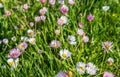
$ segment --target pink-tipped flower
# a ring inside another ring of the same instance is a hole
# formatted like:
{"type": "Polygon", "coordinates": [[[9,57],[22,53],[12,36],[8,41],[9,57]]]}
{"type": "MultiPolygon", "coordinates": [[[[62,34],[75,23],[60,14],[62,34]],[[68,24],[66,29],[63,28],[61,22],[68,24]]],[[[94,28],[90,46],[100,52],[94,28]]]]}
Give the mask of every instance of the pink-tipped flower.
{"type": "Polygon", "coordinates": [[[58,25],[61,26],[64,24],[65,24],[69,21],[68,20],[66,16],[60,16],[62,17],[58,19],[57,22],[58,25]]]}
{"type": "Polygon", "coordinates": [[[41,0],[41,3],[46,3],[46,0],[41,0]]]}
{"type": "Polygon", "coordinates": [[[83,36],[84,35],[84,31],[82,29],[78,29],[77,32],[78,35],[83,36]]]}
{"type": "Polygon", "coordinates": [[[24,10],[27,10],[29,8],[28,4],[24,4],[23,7],[24,10]]]}
{"type": "Polygon", "coordinates": [[[63,71],[59,71],[61,72],[57,72],[59,73],[54,76],[55,77],[68,77],[67,73],[63,71]]]}
{"type": "Polygon", "coordinates": [[[60,42],[56,40],[52,40],[50,44],[50,47],[55,48],[59,48],[61,44],[60,42]]]}
{"type": "Polygon", "coordinates": [[[112,46],[113,42],[107,42],[109,41],[105,42],[102,42],[102,48],[107,51],[107,50],[111,50],[113,46],[113,44],[112,46]]]}
{"type": "Polygon", "coordinates": [[[80,28],[83,28],[83,26],[82,22],[79,22],[78,25],[80,28]]]}
{"type": "Polygon", "coordinates": [[[49,4],[54,5],[56,2],[56,0],[49,0],[49,4]]]}
{"type": "Polygon", "coordinates": [[[82,41],[86,43],[87,42],[89,41],[89,37],[87,36],[83,36],[82,41]]]}
{"type": "Polygon", "coordinates": [[[40,19],[43,21],[47,20],[46,19],[46,17],[47,16],[44,15],[40,16],[40,19]]]}
{"type": "Polygon", "coordinates": [[[103,77],[114,77],[114,74],[111,72],[104,72],[103,77]]]}
{"type": "Polygon", "coordinates": [[[34,26],[34,22],[30,22],[29,24],[32,28],[34,26]]]}
{"type": "Polygon", "coordinates": [[[11,15],[11,11],[6,10],[5,13],[6,16],[10,16],[11,15]]]}
{"type": "Polygon", "coordinates": [[[39,14],[43,15],[47,12],[47,8],[45,7],[43,7],[43,8],[39,10],[39,14]]]}
{"type": "Polygon", "coordinates": [[[5,44],[9,44],[7,43],[9,42],[7,38],[5,38],[5,40],[4,38],[2,42],[5,44]]]}
{"type": "Polygon", "coordinates": [[[92,21],[94,18],[95,17],[91,14],[89,14],[87,18],[88,21],[92,21]]]}
{"type": "Polygon", "coordinates": [[[68,0],[68,3],[72,5],[76,3],[75,2],[74,0],[68,0]]]}
{"type": "Polygon", "coordinates": [[[60,30],[55,30],[55,34],[58,35],[60,34],[60,30]]]}
{"type": "Polygon", "coordinates": [[[69,9],[66,5],[62,5],[60,9],[61,13],[66,14],[67,13],[69,9]]]}
{"type": "Polygon", "coordinates": [[[62,5],[64,4],[64,0],[59,0],[59,4],[63,4],[62,5]]]}
{"type": "Polygon", "coordinates": [[[9,57],[12,58],[18,58],[21,54],[20,50],[15,48],[11,49],[10,52],[9,57]]]}
{"type": "Polygon", "coordinates": [[[35,18],[35,22],[39,22],[41,20],[40,17],[41,16],[36,16],[35,18]]]}
{"type": "Polygon", "coordinates": [[[23,42],[18,45],[18,49],[23,50],[25,50],[28,46],[26,42],[23,42]]]}

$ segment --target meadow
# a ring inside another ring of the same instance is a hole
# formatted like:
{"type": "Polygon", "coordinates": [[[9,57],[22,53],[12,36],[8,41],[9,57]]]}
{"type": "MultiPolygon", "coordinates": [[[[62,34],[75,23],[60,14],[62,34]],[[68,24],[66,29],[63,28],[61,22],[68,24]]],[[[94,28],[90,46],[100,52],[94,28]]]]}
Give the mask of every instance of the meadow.
{"type": "Polygon", "coordinates": [[[120,0],[0,0],[0,77],[120,77],[120,0]]]}

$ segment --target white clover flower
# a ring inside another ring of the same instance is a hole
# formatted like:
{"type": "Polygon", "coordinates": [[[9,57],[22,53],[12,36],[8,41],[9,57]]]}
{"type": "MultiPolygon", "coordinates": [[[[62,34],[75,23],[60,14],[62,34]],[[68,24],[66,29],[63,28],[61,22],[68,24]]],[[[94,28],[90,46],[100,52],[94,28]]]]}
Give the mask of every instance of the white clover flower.
{"type": "Polygon", "coordinates": [[[89,75],[95,75],[98,69],[93,63],[89,62],[90,63],[86,64],[86,70],[89,75]]]}
{"type": "Polygon", "coordinates": [[[85,72],[85,64],[83,62],[79,62],[76,64],[76,68],[79,73],[80,74],[84,74],[85,72]]]}
{"type": "Polygon", "coordinates": [[[109,10],[110,8],[110,6],[104,6],[101,8],[105,11],[109,10]]]}
{"type": "Polygon", "coordinates": [[[65,59],[71,56],[72,53],[65,49],[62,50],[61,49],[59,53],[61,58],[65,59]]]}

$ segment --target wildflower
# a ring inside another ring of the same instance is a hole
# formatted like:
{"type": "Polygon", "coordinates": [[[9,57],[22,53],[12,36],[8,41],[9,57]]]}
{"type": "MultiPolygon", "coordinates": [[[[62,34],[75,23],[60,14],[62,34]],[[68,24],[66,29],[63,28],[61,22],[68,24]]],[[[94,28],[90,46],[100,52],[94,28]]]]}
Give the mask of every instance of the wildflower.
{"type": "Polygon", "coordinates": [[[104,6],[101,8],[105,11],[109,10],[110,8],[110,6],[104,6]]]}
{"type": "Polygon", "coordinates": [[[89,41],[89,37],[87,36],[83,36],[82,41],[86,43],[87,42],[89,41]]]}
{"type": "Polygon", "coordinates": [[[114,42],[110,42],[106,41],[108,42],[102,42],[102,48],[107,51],[108,50],[112,50],[113,45],[111,44],[114,42]]]}
{"type": "Polygon", "coordinates": [[[45,3],[47,1],[45,0],[41,0],[41,3],[45,3]]]}
{"type": "Polygon", "coordinates": [[[55,30],[55,34],[58,35],[60,34],[60,30],[56,29],[58,30],[55,30]]]}
{"type": "Polygon", "coordinates": [[[112,65],[114,61],[114,59],[112,58],[108,58],[108,61],[109,65],[112,65]]]}
{"type": "Polygon", "coordinates": [[[78,25],[81,29],[83,26],[82,22],[79,22],[78,25]]]}
{"type": "Polygon", "coordinates": [[[79,62],[76,64],[76,68],[80,75],[81,74],[85,73],[85,64],[83,62],[79,62]]]}
{"type": "Polygon", "coordinates": [[[27,31],[27,32],[29,36],[33,36],[34,35],[34,31],[30,29],[27,31]]]}
{"type": "Polygon", "coordinates": [[[32,28],[34,26],[34,22],[30,22],[29,24],[32,28]]]}
{"type": "Polygon", "coordinates": [[[75,45],[76,44],[76,40],[74,36],[70,35],[69,34],[68,39],[70,44],[75,45]]]}
{"type": "Polygon", "coordinates": [[[24,25],[20,25],[20,29],[24,30],[22,29],[24,29],[24,25]]]}
{"type": "Polygon", "coordinates": [[[49,4],[54,5],[56,2],[56,0],[49,0],[49,4]]]}
{"type": "Polygon", "coordinates": [[[90,63],[86,64],[86,70],[89,75],[95,75],[98,69],[93,63],[89,62],[90,63]]]}
{"type": "Polygon", "coordinates": [[[82,29],[78,29],[77,32],[78,35],[83,36],[84,35],[84,31],[82,29]]]}
{"type": "Polygon", "coordinates": [[[56,40],[52,40],[50,44],[50,47],[55,48],[59,48],[61,44],[60,42],[56,40]]]}
{"type": "Polygon", "coordinates": [[[59,2],[58,3],[63,5],[64,4],[64,0],[59,0],[59,2]]]}
{"type": "Polygon", "coordinates": [[[28,40],[30,44],[34,45],[36,43],[36,39],[34,38],[29,38],[28,40]]]}
{"type": "Polygon", "coordinates": [[[66,5],[62,5],[62,7],[60,9],[61,13],[66,14],[67,13],[69,9],[66,5]]]}
{"type": "Polygon", "coordinates": [[[11,15],[11,11],[6,10],[5,13],[6,16],[10,16],[11,15]]]}
{"type": "Polygon", "coordinates": [[[27,10],[29,8],[28,4],[24,4],[23,7],[24,10],[27,10]]]}
{"type": "Polygon", "coordinates": [[[61,58],[64,59],[65,59],[71,56],[72,53],[65,49],[62,50],[61,49],[59,53],[61,58]]]}
{"type": "Polygon", "coordinates": [[[72,5],[76,3],[75,2],[74,0],[68,0],[68,3],[72,5]]]}
{"type": "Polygon", "coordinates": [[[3,8],[3,4],[1,2],[0,4],[0,8],[3,8]]]}
{"type": "Polygon", "coordinates": [[[21,37],[21,41],[27,41],[28,39],[28,37],[22,36],[21,37]]]}
{"type": "Polygon", "coordinates": [[[40,20],[45,21],[46,20],[46,16],[44,15],[43,15],[39,17],[42,19],[40,20]]]}
{"type": "Polygon", "coordinates": [[[2,42],[5,44],[8,44],[8,39],[6,38],[4,39],[3,40],[2,42]]]}
{"type": "Polygon", "coordinates": [[[18,58],[21,54],[20,50],[15,48],[11,49],[10,52],[9,57],[12,58],[18,58]]]}
{"type": "Polygon", "coordinates": [[[28,46],[26,42],[23,42],[18,45],[18,49],[23,50],[25,50],[28,46]]]}
{"type": "Polygon", "coordinates": [[[62,25],[67,23],[68,21],[67,17],[65,16],[61,16],[61,18],[59,18],[57,22],[59,26],[63,26],[62,25]]]}
{"type": "Polygon", "coordinates": [[[114,74],[111,72],[104,72],[103,77],[114,77],[114,74]]]}
{"type": "Polygon", "coordinates": [[[45,7],[43,7],[43,8],[39,10],[39,12],[42,16],[43,15],[47,12],[47,8],[45,7]]]}
{"type": "Polygon", "coordinates": [[[18,64],[19,60],[19,58],[18,58],[14,60],[14,59],[11,58],[7,60],[7,62],[9,65],[10,66],[13,68],[16,68],[18,64]]]}
{"type": "Polygon", "coordinates": [[[40,20],[40,16],[36,16],[35,18],[35,22],[39,22],[40,20]]]}
{"type": "Polygon", "coordinates": [[[68,77],[67,73],[63,71],[60,71],[59,73],[54,76],[55,77],[68,77]]]}
{"type": "Polygon", "coordinates": [[[73,77],[73,72],[71,71],[67,71],[67,73],[68,77],[73,77]]]}
{"type": "Polygon", "coordinates": [[[38,54],[42,54],[42,50],[38,50],[38,54]]]}
{"type": "Polygon", "coordinates": [[[87,21],[92,21],[94,18],[95,17],[91,14],[89,14],[87,18],[89,20],[87,21]]]}
{"type": "Polygon", "coordinates": [[[11,39],[12,41],[16,41],[16,37],[14,35],[11,39]]]}
{"type": "Polygon", "coordinates": [[[18,29],[18,26],[14,26],[14,29],[18,29]]]}

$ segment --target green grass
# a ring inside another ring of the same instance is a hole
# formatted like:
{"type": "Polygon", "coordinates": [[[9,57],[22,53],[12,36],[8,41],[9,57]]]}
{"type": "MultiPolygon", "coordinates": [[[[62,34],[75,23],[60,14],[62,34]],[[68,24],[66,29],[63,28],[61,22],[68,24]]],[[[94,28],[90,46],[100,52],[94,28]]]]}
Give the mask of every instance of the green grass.
{"type": "Polygon", "coordinates": [[[69,7],[69,10],[66,16],[68,17],[69,23],[61,27],[57,25],[57,19],[61,17],[63,15],[59,10],[60,4],[56,4],[52,6],[47,3],[45,4],[40,4],[42,3],[35,1],[37,0],[2,0],[3,6],[5,7],[0,9],[0,40],[1,40],[8,37],[9,41],[8,45],[3,44],[0,44],[0,77],[52,77],[60,71],[63,70],[68,71],[70,70],[74,72],[74,73],[73,77],[102,77],[104,71],[109,71],[114,73],[115,77],[120,77],[120,45],[120,10],[119,0],[117,4],[116,0],[76,0],[76,3],[72,6],[67,3],[65,0],[65,4],[69,7]],[[28,44],[28,48],[25,50],[19,58],[20,60],[18,65],[16,69],[11,70],[11,68],[7,63],[7,55],[9,54],[9,50],[13,48],[16,48],[19,43],[21,43],[20,37],[23,36],[27,36],[27,30],[29,29],[33,29],[36,33],[36,45],[32,45],[28,44]],[[99,69],[95,76],[91,76],[87,74],[80,75],[76,70],[76,63],[78,62],[81,61],[85,63],[91,62],[95,64],[99,69]],[[34,17],[39,15],[39,11],[42,7],[46,7],[48,8],[48,12],[46,14],[46,19],[43,23],[43,21],[37,23],[36,22],[34,27],[29,27],[29,22],[34,21],[34,17]],[[81,41],[82,37],[77,35],[76,31],[79,27],[77,22],[82,22],[84,26],[83,29],[89,37],[89,39],[90,39],[88,43],[84,43],[81,41]],[[114,52],[105,53],[103,49],[102,48],[102,42],[106,42],[104,41],[112,41],[113,43],[113,47],[112,49],[114,52]],[[72,53],[71,57],[64,60],[59,56],[59,51],[62,49],[67,49],[72,53]],[[56,49],[51,48],[49,47],[49,43],[54,39],[58,40],[62,43],[61,44],[60,48],[56,49]],[[70,45],[68,42],[68,35],[75,35],[77,44],[75,45],[70,45]],[[24,12],[21,11],[22,5],[24,4],[26,3],[30,6],[29,9],[24,12]],[[87,17],[90,13],[94,15],[95,17],[93,21],[88,23],[87,18],[87,17]],[[114,60],[114,62],[112,66],[108,66],[107,59],[111,56],[114,60]],[[8,17],[4,15],[4,10],[10,10],[12,13],[12,15],[8,17]],[[102,10],[102,6],[103,6],[106,5],[110,6],[110,9],[106,12],[102,10]],[[24,29],[20,29],[14,30],[14,25],[18,25],[19,28],[21,26],[19,25],[24,25],[24,29]],[[56,29],[60,29],[61,31],[60,35],[56,36],[54,32],[56,29]],[[11,41],[11,36],[15,36],[17,37],[17,41],[15,42],[11,41]],[[38,53],[38,49],[42,49],[43,53],[39,55],[38,53]],[[12,8],[17,6],[18,9],[15,12],[12,8]],[[92,42],[92,38],[94,38],[94,43],[90,43],[92,42]],[[7,68],[2,68],[3,65],[7,66],[5,67],[7,68]],[[80,13],[82,13],[82,17],[79,16],[80,13]]]}

